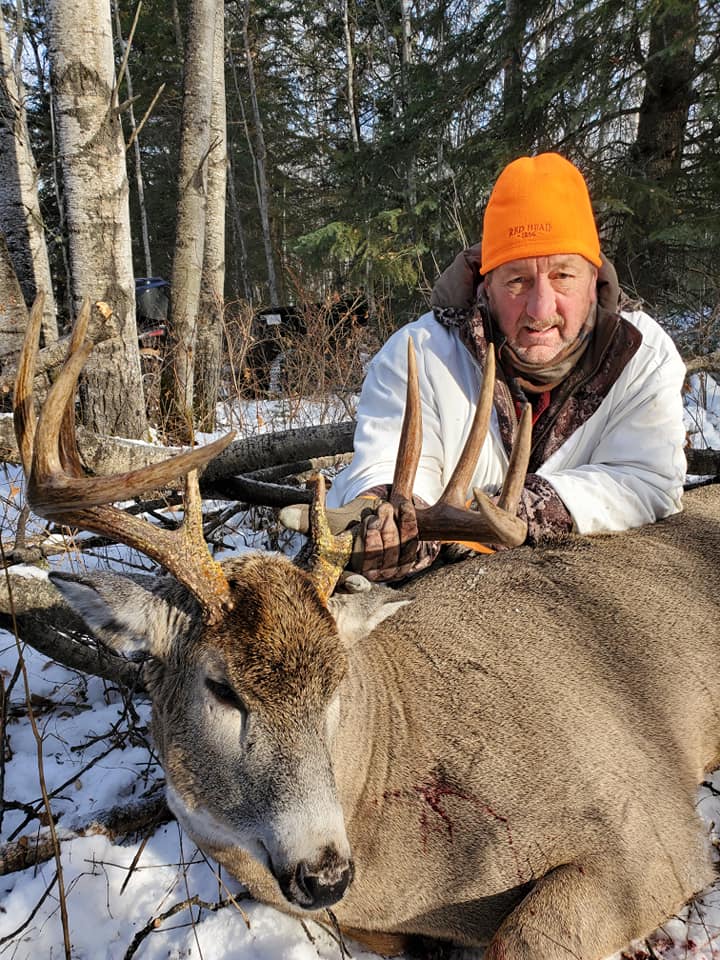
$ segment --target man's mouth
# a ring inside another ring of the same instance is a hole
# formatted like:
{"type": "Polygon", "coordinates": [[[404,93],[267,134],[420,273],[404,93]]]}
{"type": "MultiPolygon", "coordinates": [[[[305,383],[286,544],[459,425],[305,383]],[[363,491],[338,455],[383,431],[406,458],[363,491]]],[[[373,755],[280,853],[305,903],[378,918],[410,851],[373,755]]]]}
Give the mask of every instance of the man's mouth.
{"type": "Polygon", "coordinates": [[[523,329],[529,334],[534,334],[539,335],[547,332],[558,327],[557,323],[553,323],[547,324],[540,326],[527,326],[523,329]]]}

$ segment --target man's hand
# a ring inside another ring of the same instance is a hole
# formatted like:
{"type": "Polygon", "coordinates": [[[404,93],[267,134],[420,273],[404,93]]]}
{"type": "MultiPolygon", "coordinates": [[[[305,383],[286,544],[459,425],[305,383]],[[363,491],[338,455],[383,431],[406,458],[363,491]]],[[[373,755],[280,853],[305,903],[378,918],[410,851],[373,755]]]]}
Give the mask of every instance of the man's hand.
{"type": "MultiPolygon", "coordinates": [[[[349,528],[354,531],[355,539],[350,568],[373,582],[398,580],[424,569],[432,563],[439,551],[439,544],[432,542],[419,542],[415,506],[412,501],[402,500],[395,504],[369,493],[340,508],[328,509],[327,516],[333,534],[349,528]]],[[[280,520],[288,528],[306,532],[308,528],[308,509],[306,505],[294,505],[281,510],[280,520]]]]}
{"type": "Polygon", "coordinates": [[[437,551],[432,549],[423,557],[419,544],[416,511],[412,500],[403,500],[396,504],[386,501],[380,502],[373,514],[363,519],[356,537],[350,565],[352,569],[373,582],[398,580],[425,568],[431,564],[437,551]]]}

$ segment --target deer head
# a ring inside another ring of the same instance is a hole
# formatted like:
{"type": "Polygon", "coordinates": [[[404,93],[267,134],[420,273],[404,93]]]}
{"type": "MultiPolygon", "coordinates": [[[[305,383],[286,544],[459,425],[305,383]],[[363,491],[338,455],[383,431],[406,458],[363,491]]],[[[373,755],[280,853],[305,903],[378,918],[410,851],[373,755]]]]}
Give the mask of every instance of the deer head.
{"type": "MultiPolygon", "coordinates": [[[[217,563],[203,541],[201,507],[196,470],[229,443],[233,435],[148,468],[108,478],[86,477],[75,442],[73,398],[77,378],[91,348],[84,338],[89,310],[85,308],[78,319],[66,363],[36,423],[32,403],[32,375],[41,311],[36,303],[32,312],[15,395],[15,419],[31,507],[44,517],[114,537],[155,559],[173,578],[152,578],[145,584],[108,572],[83,576],[53,573],[51,579],[100,640],[117,649],[149,655],[144,674],[153,705],[153,730],[168,783],[169,804],[199,844],[219,858],[229,849],[244,849],[273,874],[286,900],[301,909],[314,910],[340,900],[352,880],[354,869],[330,759],[348,660],[353,648],[409,598],[387,588],[372,588],[361,578],[348,578],[345,593],[330,595],[350,552],[352,536],[331,537],[323,510],[324,488],[320,481],[311,514],[316,561],[310,574],[282,557],[252,553],[217,563]],[[179,531],[167,532],[110,504],[186,475],[185,521],[179,531]]],[[[393,497],[410,496],[419,451],[419,413],[410,399],[393,497]]],[[[455,504],[463,473],[458,470],[443,497],[447,536],[473,536],[483,515],[455,504]]],[[[480,449],[490,412],[485,400],[462,459],[468,462],[480,449]]],[[[429,507],[426,532],[440,522],[429,507]]],[[[489,501],[485,512],[494,519],[499,508],[489,501]]],[[[410,394],[417,391],[411,358],[410,394]]]]}

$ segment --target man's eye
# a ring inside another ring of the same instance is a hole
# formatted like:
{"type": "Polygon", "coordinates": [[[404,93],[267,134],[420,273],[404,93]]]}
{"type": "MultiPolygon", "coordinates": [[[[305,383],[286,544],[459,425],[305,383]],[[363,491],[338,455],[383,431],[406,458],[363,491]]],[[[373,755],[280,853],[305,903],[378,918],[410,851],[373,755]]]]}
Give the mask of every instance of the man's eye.
{"type": "Polygon", "coordinates": [[[217,681],[207,677],[205,680],[206,687],[215,699],[222,705],[238,710],[244,714],[247,712],[245,705],[242,700],[229,684],[221,681],[217,681]]]}

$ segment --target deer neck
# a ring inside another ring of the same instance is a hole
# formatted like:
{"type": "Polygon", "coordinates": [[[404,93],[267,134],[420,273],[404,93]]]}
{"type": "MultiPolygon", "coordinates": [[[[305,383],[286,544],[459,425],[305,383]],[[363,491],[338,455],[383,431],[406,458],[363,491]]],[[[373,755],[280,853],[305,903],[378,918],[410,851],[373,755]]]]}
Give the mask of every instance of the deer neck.
{"type": "Polygon", "coordinates": [[[397,664],[383,640],[382,632],[375,632],[370,640],[359,643],[350,651],[348,669],[340,689],[340,720],[332,751],[338,793],[348,823],[364,807],[381,805],[388,786],[395,758],[406,752],[403,748],[410,736],[409,724],[401,693],[401,665],[397,664]]]}

